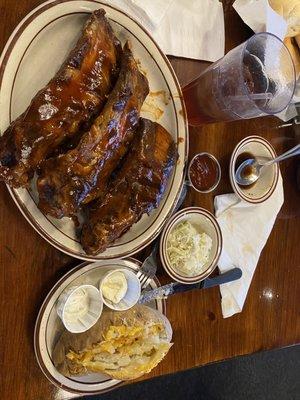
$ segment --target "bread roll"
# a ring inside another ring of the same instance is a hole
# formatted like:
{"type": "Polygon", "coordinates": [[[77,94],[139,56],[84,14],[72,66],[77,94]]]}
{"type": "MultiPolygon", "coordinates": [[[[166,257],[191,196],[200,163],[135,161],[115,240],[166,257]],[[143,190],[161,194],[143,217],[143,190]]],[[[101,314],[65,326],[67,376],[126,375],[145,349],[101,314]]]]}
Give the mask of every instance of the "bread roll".
{"type": "Polygon", "coordinates": [[[164,357],[172,346],[170,342],[172,334],[170,323],[166,318],[156,310],[141,305],[137,305],[131,309],[120,312],[105,310],[97,323],[87,332],[75,334],[65,331],[58,341],[53,353],[53,362],[58,371],[66,376],[83,375],[92,372],[104,373],[115,379],[126,380],[135,379],[151,371],[164,357]]]}
{"type": "Polygon", "coordinates": [[[269,0],[269,3],[272,8],[287,21],[288,27],[287,37],[293,37],[300,34],[300,0],[269,0]]]}

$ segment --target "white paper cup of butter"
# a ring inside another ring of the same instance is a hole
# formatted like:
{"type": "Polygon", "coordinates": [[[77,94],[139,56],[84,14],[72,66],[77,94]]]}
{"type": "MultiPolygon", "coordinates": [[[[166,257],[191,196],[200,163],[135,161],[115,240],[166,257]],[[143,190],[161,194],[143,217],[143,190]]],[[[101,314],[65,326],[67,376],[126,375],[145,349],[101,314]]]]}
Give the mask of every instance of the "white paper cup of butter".
{"type": "Polygon", "coordinates": [[[108,272],[102,279],[99,284],[99,288],[104,304],[111,309],[118,311],[124,311],[129,309],[135,305],[138,301],[140,297],[141,293],[141,287],[140,282],[135,273],[129,270],[125,269],[117,269],[108,272]]]}
{"type": "Polygon", "coordinates": [[[60,296],[57,302],[56,309],[57,313],[67,330],[73,333],[81,333],[86,331],[92,327],[98,320],[103,310],[103,301],[99,291],[95,286],[89,285],[82,285],[78,286],[73,286],[65,290],[60,296]]]}

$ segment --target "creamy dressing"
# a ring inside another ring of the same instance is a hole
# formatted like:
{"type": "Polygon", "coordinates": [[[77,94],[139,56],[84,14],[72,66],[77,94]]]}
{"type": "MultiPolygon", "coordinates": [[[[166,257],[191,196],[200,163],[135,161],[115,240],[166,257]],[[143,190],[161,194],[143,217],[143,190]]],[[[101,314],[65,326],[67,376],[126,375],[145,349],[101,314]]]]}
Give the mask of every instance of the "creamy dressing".
{"type": "Polygon", "coordinates": [[[105,278],[101,286],[102,294],[104,298],[110,301],[115,304],[119,303],[124,297],[126,294],[128,287],[126,277],[124,273],[119,271],[117,271],[107,276],[109,277],[105,278]]]}
{"type": "Polygon", "coordinates": [[[78,318],[82,317],[88,312],[89,308],[89,303],[90,301],[89,296],[86,290],[84,289],[79,289],[74,293],[72,294],[66,304],[64,311],[64,317],[66,322],[68,323],[72,323],[76,322],[78,318]]]}

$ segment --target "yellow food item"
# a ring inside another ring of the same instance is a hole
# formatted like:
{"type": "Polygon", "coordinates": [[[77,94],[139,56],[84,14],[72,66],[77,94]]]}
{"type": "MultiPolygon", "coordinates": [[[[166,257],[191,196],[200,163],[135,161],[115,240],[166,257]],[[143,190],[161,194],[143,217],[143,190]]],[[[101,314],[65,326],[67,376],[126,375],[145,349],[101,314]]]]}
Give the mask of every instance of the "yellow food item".
{"type": "Polygon", "coordinates": [[[294,63],[296,72],[296,78],[298,78],[300,74],[300,51],[298,45],[296,41],[296,38],[291,38],[289,37],[284,39],[284,42],[287,47],[288,48],[294,63]]]}
{"type": "Polygon", "coordinates": [[[288,30],[287,35],[289,37],[297,36],[300,32],[300,0],[269,0],[269,3],[272,8],[287,21],[288,26],[288,30]]]}
{"type": "Polygon", "coordinates": [[[102,293],[105,299],[106,299],[116,304],[120,302],[124,297],[126,294],[128,286],[127,283],[126,277],[123,272],[119,271],[116,271],[111,274],[106,278],[104,278],[104,280],[101,286],[102,293]]]}
{"type": "Polygon", "coordinates": [[[97,372],[104,373],[115,379],[126,380],[135,379],[151,371],[166,355],[172,345],[170,341],[169,322],[157,311],[143,305],[137,305],[131,309],[121,312],[110,311],[103,313],[97,324],[87,332],[81,334],[71,335],[67,332],[63,334],[54,351],[53,357],[54,363],[58,370],[65,375],[82,375],[91,372],[97,372]]]}

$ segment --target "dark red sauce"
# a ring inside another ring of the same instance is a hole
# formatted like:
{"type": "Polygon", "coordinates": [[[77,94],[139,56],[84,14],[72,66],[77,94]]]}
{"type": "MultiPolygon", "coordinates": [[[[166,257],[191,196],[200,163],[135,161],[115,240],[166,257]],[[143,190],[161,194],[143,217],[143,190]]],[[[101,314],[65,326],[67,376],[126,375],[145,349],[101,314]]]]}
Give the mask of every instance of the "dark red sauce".
{"type": "Polygon", "coordinates": [[[196,156],[193,161],[190,167],[189,175],[191,182],[197,190],[202,191],[207,191],[211,189],[218,182],[219,178],[219,170],[217,162],[211,157],[207,154],[201,154],[196,156]]]}

